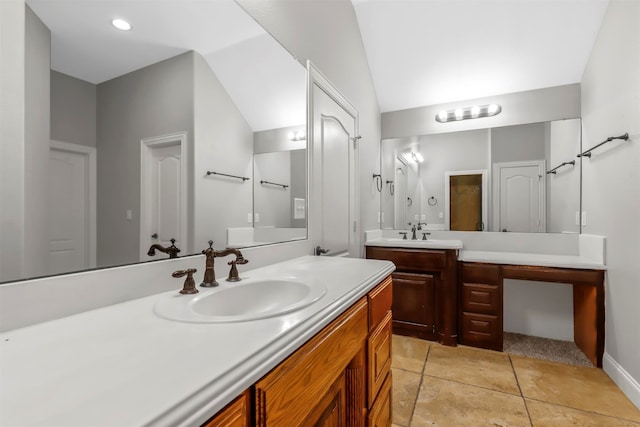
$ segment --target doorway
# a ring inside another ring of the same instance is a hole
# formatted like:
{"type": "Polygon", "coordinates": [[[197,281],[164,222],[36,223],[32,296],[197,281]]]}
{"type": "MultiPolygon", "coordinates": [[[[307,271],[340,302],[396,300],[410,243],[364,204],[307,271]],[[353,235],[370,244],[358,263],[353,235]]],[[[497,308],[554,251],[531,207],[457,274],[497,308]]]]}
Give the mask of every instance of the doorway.
{"type": "Polygon", "coordinates": [[[468,171],[451,171],[445,172],[445,229],[455,231],[484,231],[487,229],[488,207],[487,170],[470,170],[468,171]]]}
{"type": "Polygon", "coordinates": [[[187,136],[185,132],[143,139],[141,143],[141,196],[140,219],[140,261],[150,260],[147,251],[152,244],[159,244],[163,246],[168,246],[172,245],[171,239],[175,239],[175,244],[184,253],[188,251],[187,232],[187,187],[186,146],[187,136]]]}
{"type": "Polygon", "coordinates": [[[495,163],[493,172],[494,180],[494,226],[496,231],[511,232],[546,232],[545,173],[545,160],[532,161],[495,163]]]}
{"type": "Polygon", "coordinates": [[[48,246],[48,274],[54,274],[82,270],[96,267],[96,148],[59,141],[51,141],[50,145],[48,185],[48,202],[47,228],[49,233],[48,246]]]}

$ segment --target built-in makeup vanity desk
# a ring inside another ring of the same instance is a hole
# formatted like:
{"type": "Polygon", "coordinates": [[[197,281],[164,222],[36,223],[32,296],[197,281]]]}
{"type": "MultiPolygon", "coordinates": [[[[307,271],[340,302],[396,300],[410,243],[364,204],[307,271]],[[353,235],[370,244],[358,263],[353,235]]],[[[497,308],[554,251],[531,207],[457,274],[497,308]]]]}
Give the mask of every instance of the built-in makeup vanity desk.
{"type": "Polygon", "coordinates": [[[604,321],[605,317],[604,288],[605,266],[601,256],[604,239],[598,236],[531,235],[527,236],[516,236],[512,233],[464,234],[453,232],[442,232],[437,239],[426,241],[383,237],[381,231],[367,232],[366,258],[393,260],[397,268],[393,275],[394,284],[393,319],[394,332],[437,341],[449,345],[461,344],[503,351],[503,281],[507,279],[569,284],[573,286],[573,318],[575,343],[596,366],[601,367],[604,350],[604,321]],[[559,254],[560,250],[554,247],[568,241],[573,245],[575,255],[559,254]],[[541,252],[548,248],[551,254],[526,253],[528,246],[541,252]],[[471,250],[466,250],[466,243],[456,238],[468,238],[471,250]],[[476,250],[485,246],[491,250],[476,250]]]}
{"type": "Polygon", "coordinates": [[[598,264],[579,256],[479,251],[469,251],[461,250],[458,259],[459,297],[459,343],[502,351],[503,347],[503,279],[512,279],[571,284],[573,288],[574,341],[594,365],[601,367],[604,350],[604,320],[605,316],[604,293],[604,265],[598,264]]]}

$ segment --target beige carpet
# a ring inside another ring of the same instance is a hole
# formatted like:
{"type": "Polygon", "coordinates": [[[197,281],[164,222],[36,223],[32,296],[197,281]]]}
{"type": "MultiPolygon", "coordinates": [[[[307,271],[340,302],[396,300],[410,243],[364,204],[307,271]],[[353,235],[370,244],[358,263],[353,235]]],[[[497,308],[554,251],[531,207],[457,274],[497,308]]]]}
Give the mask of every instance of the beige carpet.
{"type": "Polygon", "coordinates": [[[510,354],[563,363],[576,366],[591,367],[595,367],[572,341],[563,341],[504,332],[504,338],[503,351],[510,354]]]}

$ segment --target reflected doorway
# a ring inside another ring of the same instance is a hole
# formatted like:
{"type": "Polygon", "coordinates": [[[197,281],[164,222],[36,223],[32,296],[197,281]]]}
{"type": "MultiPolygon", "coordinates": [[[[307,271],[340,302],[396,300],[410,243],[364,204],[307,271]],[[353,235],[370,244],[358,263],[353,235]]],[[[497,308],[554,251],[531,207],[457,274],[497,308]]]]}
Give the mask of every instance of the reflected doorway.
{"type": "Polygon", "coordinates": [[[477,171],[450,171],[445,173],[445,197],[446,201],[445,210],[445,225],[447,230],[458,231],[483,231],[486,229],[487,215],[487,173],[484,169],[477,171]]]}

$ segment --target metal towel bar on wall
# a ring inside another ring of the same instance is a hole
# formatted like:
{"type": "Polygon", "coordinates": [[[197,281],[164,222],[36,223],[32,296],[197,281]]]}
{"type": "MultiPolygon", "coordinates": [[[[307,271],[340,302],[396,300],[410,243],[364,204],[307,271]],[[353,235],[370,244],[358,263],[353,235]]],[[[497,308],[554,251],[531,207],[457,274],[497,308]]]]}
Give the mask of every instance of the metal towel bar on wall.
{"type": "Polygon", "coordinates": [[[284,189],[288,188],[289,187],[288,185],[276,183],[264,180],[261,180],[260,182],[261,184],[265,184],[282,187],[284,189]]]}
{"type": "Polygon", "coordinates": [[[562,167],[566,165],[575,165],[575,160],[571,160],[573,161],[565,162],[561,163],[560,165],[546,172],[546,174],[553,174],[555,175],[557,170],[562,167]]]}
{"type": "Polygon", "coordinates": [[[626,133],[624,134],[619,136],[609,137],[604,141],[600,143],[586,151],[577,155],[577,157],[591,157],[591,151],[613,140],[618,139],[627,140],[629,139],[629,135],[630,134],[626,133]]]}
{"type": "Polygon", "coordinates": [[[251,179],[247,177],[233,175],[215,172],[213,171],[207,171],[206,175],[208,176],[211,175],[218,175],[232,178],[241,179],[243,182],[249,180],[251,179]]]}

